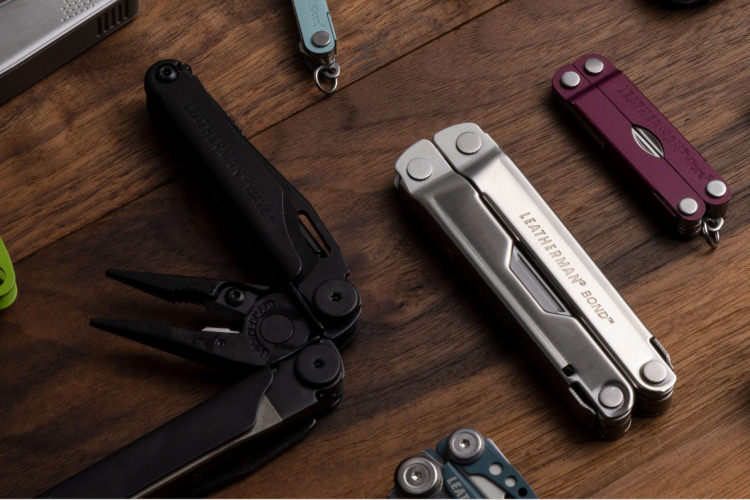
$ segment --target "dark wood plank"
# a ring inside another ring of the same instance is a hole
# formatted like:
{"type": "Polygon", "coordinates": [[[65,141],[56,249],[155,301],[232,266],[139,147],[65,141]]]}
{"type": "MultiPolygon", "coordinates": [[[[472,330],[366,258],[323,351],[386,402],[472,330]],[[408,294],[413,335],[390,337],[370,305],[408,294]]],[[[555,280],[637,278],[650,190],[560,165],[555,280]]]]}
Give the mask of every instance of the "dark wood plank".
{"type": "MultiPolygon", "coordinates": [[[[175,177],[173,167],[155,145],[146,113],[142,80],[148,67],[160,59],[177,58],[190,63],[211,93],[250,136],[324,98],[316,88],[297,48],[298,36],[291,1],[181,1],[179,5],[143,0],[140,13],[130,24],[12,100],[0,106],[0,176],[3,180],[3,208],[0,218],[1,233],[16,260],[87,224],[175,177]]],[[[333,0],[329,4],[339,39],[339,57],[343,73],[340,84],[344,87],[487,10],[504,0],[468,0],[454,3],[431,0],[368,2],[341,2],[333,0]]]]}
{"type": "MultiPolygon", "coordinates": [[[[347,372],[345,398],[304,441],[251,476],[216,493],[228,497],[384,496],[391,487],[393,471],[401,459],[433,445],[458,425],[473,425],[492,438],[542,497],[742,497],[750,490],[747,466],[750,456],[750,349],[745,332],[750,302],[748,239],[750,171],[744,152],[750,133],[745,89],[750,70],[735,63],[748,49],[745,26],[750,7],[741,0],[724,0],[694,11],[666,11],[645,0],[626,2],[528,0],[509,2],[258,135],[252,141],[314,205],[342,247],[364,301],[362,331],[343,352],[347,372]],[[678,379],[673,405],[663,417],[635,419],[631,431],[615,442],[599,441],[577,426],[501,325],[494,322],[467,285],[406,216],[392,189],[393,163],[406,146],[460,120],[478,122],[510,154],[673,357],[678,379]],[[676,241],[648,220],[648,216],[552,99],[550,79],[556,68],[594,49],[617,63],[727,179],[735,194],[720,249],[710,253],[702,241],[676,241]]],[[[224,375],[91,329],[86,325],[88,316],[153,317],[194,321],[189,309],[168,307],[102,278],[105,266],[213,276],[249,276],[228,235],[216,228],[212,213],[186,182],[171,182],[20,262],[20,301],[0,316],[0,362],[5,368],[0,387],[0,413],[5,416],[0,442],[0,495],[33,495],[201,401],[229,382],[224,375]]]]}

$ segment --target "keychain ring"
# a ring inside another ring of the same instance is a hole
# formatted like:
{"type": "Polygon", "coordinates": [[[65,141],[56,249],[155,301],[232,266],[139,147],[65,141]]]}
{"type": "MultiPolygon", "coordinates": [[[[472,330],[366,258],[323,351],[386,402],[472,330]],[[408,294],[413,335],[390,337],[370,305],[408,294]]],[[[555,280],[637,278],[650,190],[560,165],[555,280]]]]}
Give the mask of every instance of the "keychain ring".
{"type": "Polygon", "coordinates": [[[335,62],[330,65],[319,66],[315,70],[313,75],[316,86],[323,92],[329,95],[333,93],[338,88],[338,78],[340,75],[340,68],[339,63],[335,62]],[[321,81],[321,71],[324,77],[332,81],[331,87],[325,87],[321,81]]]}
{"type": "Polygon", "coordinates": [[[704,219],[701,224],[702,232],[703,236],[712,248],[713,250],[718,246],[720,238],[719,231],[722,227],[724,222],[724,218],[719,218],[717,219],[704,219]]]}

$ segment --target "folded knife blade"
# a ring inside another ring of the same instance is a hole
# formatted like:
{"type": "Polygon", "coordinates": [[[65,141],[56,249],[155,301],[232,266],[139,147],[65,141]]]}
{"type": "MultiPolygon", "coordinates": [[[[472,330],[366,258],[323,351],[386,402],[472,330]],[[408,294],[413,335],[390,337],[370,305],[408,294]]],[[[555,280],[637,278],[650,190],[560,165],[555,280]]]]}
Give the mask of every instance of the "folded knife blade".
{"type": "Polygon", "coordinates": [[[712,246],[718,244],[718,232],[722,225],[731,195],[726,183],[698,152],[656,108],[625,75],[603,56],[596,54],[589,54],[558,70],[553,79],[554,92],[580,120],[603,148],[615,156],[616,160],[644,191],[649,198],[654,198],[664,218],[671,220],[679,235],[691,237],[702,232],[712,246]]]}
{"type": "Polygon", "coordinates": [[[475,124],[465,123],[447,128],[434,135],[434,143],[422,139],[405,151],[396,163],[396,186],[409,207],[488,290],[491,303],[503,306],[520,326],[535,356],[541,360],[577,417],[604,437],[613,438],[623,434],[629,428],[633,406],[643,413],[654,414],[663,411],[673,392],[675,376],[666,353],[509,157],[475,124]]]}

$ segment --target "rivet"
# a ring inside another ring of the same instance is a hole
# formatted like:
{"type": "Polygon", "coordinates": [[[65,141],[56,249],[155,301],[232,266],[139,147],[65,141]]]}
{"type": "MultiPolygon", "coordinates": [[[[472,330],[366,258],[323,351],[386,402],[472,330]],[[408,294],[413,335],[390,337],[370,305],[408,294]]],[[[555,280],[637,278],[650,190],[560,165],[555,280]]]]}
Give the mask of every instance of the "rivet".
{"type": "Polygon", "coordinates": [[[726,194],[727,190],[727,186],[720,180],[716,179],[707,183],[706,187],[706,191],[711,197],[716,198],[720,198],[726,194]]]}
{"type": "Polygon", "coordinates": [[[696,200],[692,198],[683,198],[678,204],[678,210],[684,215],[689,216],[695,214],[698,210],[699,206],[696,200]]]}
{"type": "Polygon", "coordinates": [[[592,75],[598,75],[603,71],[604,67],[604,62],[597,58],[590,58],[584,62],[584,68],[586,72],[592,75]]]}
{"type": "Polygon", "coordinates": [[[474,154],[480,150],[482,146],[482,140],[480,136],[472,132],[464,132],[457,137],[456,144],[456,148],[462,153],[468,155],[474,154]]]}
{"type": "Polygon", "coordinates": [[[643,365],[641,372],[646,381],[654,385],[658,385],[664,382],[667,376],[667,370],[663,363],[655,360],[652,360],[643,365]]]}
{"type": "Polygon", "coordinates": [[[321,48],[327,46],[331,41],[332,37],[328,32],[320,30],[313,34],[311,38],[312,43],[317,47],[321,48]]]}
{"type": "Polygon", "coordinates": [[[407,164],[407,173],[413,180],[420,181],[426,180],[432,175],[433,167],[429,160],[422,158],[414,158],[407,164]]]}
{"type": "Polygon", "coordinates": [[[580,83],[581,79],[579,74],[573,71],[568,71],[562,74],[560,79],[560,83],[565,87],[571,89],[577,87],[580,83]]]}

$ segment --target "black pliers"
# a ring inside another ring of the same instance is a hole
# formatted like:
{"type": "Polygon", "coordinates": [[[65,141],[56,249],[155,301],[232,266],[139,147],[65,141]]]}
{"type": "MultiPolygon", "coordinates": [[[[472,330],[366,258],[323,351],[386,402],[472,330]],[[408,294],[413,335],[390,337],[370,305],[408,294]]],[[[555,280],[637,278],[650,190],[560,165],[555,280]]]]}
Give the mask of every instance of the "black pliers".
{"type": "Polygon", "coordinates": [[[198,303],[229,324],[231,328],[209,328],[198,331],[178,328],[160,322],[125,320],[92,320],[91,325],[190,359],[215,364],[248,374],[240,382],[46,492],[43,497],[120,497],[200,494],[258,467],[301,438],[341,398],[344,369],[338,349],[350,339],[358,326],[360,311],[359,293],[346,279],[349,272],[340,250],[310,204],[248,141],[184,63],[174,60],[156,62],[147,72],[145,82],[149,111],[159,130],[191,166],[235,226],[237,232],[266,267],[273,282],[268,286],[201,278],[112,270],[107,275],[170,302],[198,303]]]}

